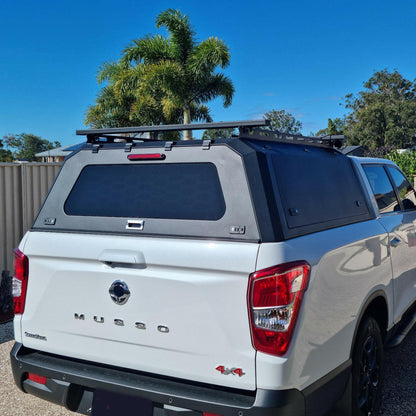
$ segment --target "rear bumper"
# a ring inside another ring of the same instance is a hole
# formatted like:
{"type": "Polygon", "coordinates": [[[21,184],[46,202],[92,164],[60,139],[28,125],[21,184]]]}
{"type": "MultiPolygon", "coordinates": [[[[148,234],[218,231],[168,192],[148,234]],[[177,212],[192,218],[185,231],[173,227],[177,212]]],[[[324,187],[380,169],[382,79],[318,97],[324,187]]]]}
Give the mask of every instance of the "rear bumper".
{"type": "Polygon", "coordinates": [[[295,389],[285,390],[263,390],[259,389],[254,392],[249,392],[206,385],[174,379],[157,377],[153,375],[66,358],[25,348],[22,344],[16,343],[11,352],[11,363],[15,383],[25,392],[64,406],[70,410],[85,414],[91,414],[94,390],[102,390],[129,396],[134,396],[151,400],[155,406],[154,415],[200,415],[205,412],[228,416],[296,416],[309,414],[305,407],[310,407],[309,399],[317,394],[310,395],[295,389]],[[33,382],[26,377],[28,372],[47,377],[46,385],[33,382]],[[193,410],[195,412],[175,412],[163,410],[164,405],[193,410]]]}

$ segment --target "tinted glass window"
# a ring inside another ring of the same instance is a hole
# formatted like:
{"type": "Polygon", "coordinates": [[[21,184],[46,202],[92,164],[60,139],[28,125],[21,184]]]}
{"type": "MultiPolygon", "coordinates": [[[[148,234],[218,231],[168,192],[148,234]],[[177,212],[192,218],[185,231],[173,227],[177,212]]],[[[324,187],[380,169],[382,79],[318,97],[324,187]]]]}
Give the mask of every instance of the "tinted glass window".
{"type": "Polygon", "coordinates": [[[415,193],[410,183],[404,175],[397,169],[392,167],[387,167],[399,192],[400,198],[402,201],[403,207],[405,210],[410,209],[416,209],[416,202],[415,193]]]}
{"type": "Polygon", "coordinates": [[[67,215],[139,218],[181,219],[202,220],[218,220],[225,214],[225,203],[216,168],[212,163],[187,163],[185,164],[108,165],[93,165],[87,166],[83,169],[66,201],[64,208],[67,215]]]}
{"type": "Polygon", "coordinates": [[[347,223],[364,218],[369,213],[362,190],[350,161],[348,157],[325,149],[311,147],[306,149],[302,146],[281,145],[278,153],[274,156],[273,161],[277,185],[282,203],[288,228],[296,228],[315,224],[336,223],[347,223]]]}
{"type": "Polygon", "coordinates": [[[362,167],[369,181],[377,203],[380,213],[385,213],[392,212],[400,210],[400,207],[391,183],[383,166],[378,166],[366,165],[362,167]]]}

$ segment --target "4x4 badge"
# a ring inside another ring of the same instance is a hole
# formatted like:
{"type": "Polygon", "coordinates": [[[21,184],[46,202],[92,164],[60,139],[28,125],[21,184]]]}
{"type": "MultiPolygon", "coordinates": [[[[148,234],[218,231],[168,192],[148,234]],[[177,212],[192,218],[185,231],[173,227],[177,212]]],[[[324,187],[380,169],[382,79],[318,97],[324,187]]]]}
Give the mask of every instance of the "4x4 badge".
{"type": "Polygon", "coordinates": [[[109,291],[111,298],[113,302],[119,305],[124,305],[128,300],[130,296],[130,291],[126,283],[122,281],[118,280],[114,281],[110,287],[109,291]]]}
{"type": "Polygon", "coordinates": [[[217,371],[224,375],[228,375],[232,374],[233,375],[237,375],[240,377],[241,377],[245,374],[241,368],[227,368],[221,365],[216,368],[217,371]]]}

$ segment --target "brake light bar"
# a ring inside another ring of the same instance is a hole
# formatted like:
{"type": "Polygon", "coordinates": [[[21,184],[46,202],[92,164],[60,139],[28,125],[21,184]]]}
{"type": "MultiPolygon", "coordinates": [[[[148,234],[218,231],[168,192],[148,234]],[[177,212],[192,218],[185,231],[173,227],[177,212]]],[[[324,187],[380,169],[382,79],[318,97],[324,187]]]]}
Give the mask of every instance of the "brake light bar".
{"type": "Polygon", "coordinates": [[[128,159],[133,161],[136,160],[164,160],[166,157],[166,155],[161,153],[157,153],[153,154],[132,154],[128,155],[128,159]]]}

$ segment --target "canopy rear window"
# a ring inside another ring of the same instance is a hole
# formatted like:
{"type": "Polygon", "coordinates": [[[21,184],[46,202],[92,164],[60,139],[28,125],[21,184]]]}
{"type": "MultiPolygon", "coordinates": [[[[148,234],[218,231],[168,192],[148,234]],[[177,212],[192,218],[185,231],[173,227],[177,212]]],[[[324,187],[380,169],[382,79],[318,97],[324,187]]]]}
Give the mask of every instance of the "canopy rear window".
{"type": "Polygon", "coordinates": [[[223,194],[215,165],[211,163],[182,163],[158,164],[110,165],[88,165],[81,172],[65,203],[64,208],[66,214],[72,216],[113,217],[199,220],[218,220],[225,214],[225,203],[223,194]]]}

